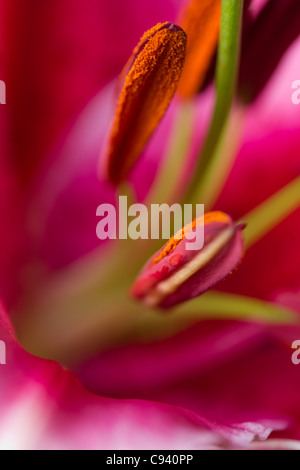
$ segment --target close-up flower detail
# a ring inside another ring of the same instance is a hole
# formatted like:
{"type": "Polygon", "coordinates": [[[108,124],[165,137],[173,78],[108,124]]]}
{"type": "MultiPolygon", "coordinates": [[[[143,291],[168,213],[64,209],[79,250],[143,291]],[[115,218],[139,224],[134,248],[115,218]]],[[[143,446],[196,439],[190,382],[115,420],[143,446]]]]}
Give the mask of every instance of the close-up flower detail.
{"type": "Polygon", "coordinates": [[[0,0],[0,221],[0,450],[102,450],[109,459],[117,459],[123,450],[162,450],[194,456],[198,450],[300,450],[300,180],[299,59],[300,47],[300,0],[95,0],[91,1],[53,0],[0,0]]]}
{"type": "Polygon", "coordinates": [[[133,295],[144,300],[147,305],[153,306],[170,307],[187,300],[194,298],[214,286],[235,268],[241,259],[243,251],[243,244],[241,234],[242,225],[235,225],[229,217],[222,213],[215,212],[206,214],[203,218],[196,219],[191,226],[183,229],[185,233],[181,238],[176,233],[172,238],[148,263],[137,280],[132,290],[133,295]],[[201,230],[204,224],[204,246],[199,250],[188,250],[186,246],[189,242],[186,237],[192,231],[196,236],[197,230],[201,230]]]}
{"type": "Polygon", "coordinates": [[[243,54],[244,60],[242,60],[240,79],[240,93],[245,100],[252,100],[256,99],[276,69],[286,51],[299,35],[299,2],[296,0],[273,0],[266,2],[255,22],[250,20],[243,41],[243,54]],[[280,41],[278,41],[278,36],[280,30],[280,41]],[[287,27],[281,28],[284,23],[287,27]]]}
{"type": "Polygon", "coordinates": [[[129,68],[119,101],[109,140],[106,161],[106,172],[109,180],[114,183],[120,183],[134,164],[140,154],[165,113],[175,93],[184,65],[186,46],[186,35],[182,29],[173,23],[164,23],[156,26],[144,34],[140,42],[133,52],[132,64],[129,68]]]}
{"type": "Polygon", "coordinates": [[[203,83],[211,62],[216,51],[218,40],[220,25],[221,0],[195,0],[186,3],[185,10],[182,12],[178,22],[186,32],[188,37],[187,55],[184,69],[179,87],[179,92],[183,97],[188,98],[198,93],[203,83]]]}

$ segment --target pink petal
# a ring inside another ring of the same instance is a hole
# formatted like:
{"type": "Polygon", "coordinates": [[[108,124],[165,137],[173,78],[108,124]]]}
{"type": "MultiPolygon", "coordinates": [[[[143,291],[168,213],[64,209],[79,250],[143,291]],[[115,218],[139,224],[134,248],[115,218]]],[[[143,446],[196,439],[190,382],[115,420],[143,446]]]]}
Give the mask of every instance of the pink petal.
{"type": "Polygon", "coordinates": [[[117,397],[151,398],[161,402],[187,407],[195,412],[207,414],[217,420],[231,425],[235,422],[281,422],[287,425],[288,429],[280,432],[274,437],[300,439],[300,409],[299,404],[300,366],[295,366],[291,361],[293,351],[291,347],[293,341],[300,338],[300,330],[298,326],[287,327],[281,326],[270,328],[260,325],[226,321],[204,321],[173,337],[150,344],[137,343],[105,352],[82,365],[75,370],[85,385],[95,392],[117,397]]]}
{"type": "Polygon", "coordinates": [[[0,311],[0,336],[6,344],[7,352],[7,365],[0,365],[0,384],[1,392],[0,409],[1,413],[0,434],[0,448],[7,449],[178,449],[246,448],[254,439],[266,439],[272,429],[268,427],[254,424],[229,427],[218,424],[180,407],[166,405],[149,401],[129,400],[118,400],[94,395],[84,389],[73,375],[57,364],[31,356],[18,345],[5,315],[0,311]]]}

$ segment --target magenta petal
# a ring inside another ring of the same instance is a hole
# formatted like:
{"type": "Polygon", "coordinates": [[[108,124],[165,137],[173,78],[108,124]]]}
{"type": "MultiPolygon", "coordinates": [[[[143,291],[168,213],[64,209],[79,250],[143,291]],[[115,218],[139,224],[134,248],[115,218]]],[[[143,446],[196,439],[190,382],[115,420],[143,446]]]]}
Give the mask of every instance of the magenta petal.
{"type": "Polygon", "coordinates": [[[203,321],[176,336],[150,344],[139,342],[107,351],[83,364],[76,372],[85,385],[95,392],[116,397],[135,397],[146,400],[151,398],[158,401],[186,407],[200,414],[204,413],[217,421],[231,425],[237,422],[256,422],[264,424],[271,421],[286,425],[275,438],[300,439],[300,413],[299,408],[300,366],[293,365],[291,358],[293,352],[291,345],[293,341],[300,338],[300,328],[295,325],[287,327],[282,325],[273,327],[271,332],[269,326],[239,322],[219,321],[203,321]]]}
{"type": "Polygon", "coordinates": [[[56,363],[34,357],[24,351],[15,340],[9,323],[0,305],[0,339],[5,342],[7,350],[7,364],[0,366],[0,388],[1,392],[0,409],[1,416],[0,429],[0,449],[7,449],[175,449],[197,449],[246,448],[255,439],[266,439],[272,430],[270,427],[254,423],[231,426],[224,426],[183,408],[149,401],[131,400],[120,400],[100,397],[85,390],[75,377],[56,363]]]}
{"type": "Polygon", "coordinates": [[[273,0],[267,2],[260,12],[256,19],[250,27],[244,39],[243,47],[240,80],[240,91],[246,100],[250,101],[256,99],[262,91],[279,64],[286,51],[299,35],[300,31],[299,26],[299,21],[300,5],[298,0],[273,0]],[[281,30],[280,41],[277,40],[279,28],[281,30]],[[288,28],[282,28],[282,24],[288,24],[288,28]],[[276,48],[273,46],[276,40],[276,48]]]}

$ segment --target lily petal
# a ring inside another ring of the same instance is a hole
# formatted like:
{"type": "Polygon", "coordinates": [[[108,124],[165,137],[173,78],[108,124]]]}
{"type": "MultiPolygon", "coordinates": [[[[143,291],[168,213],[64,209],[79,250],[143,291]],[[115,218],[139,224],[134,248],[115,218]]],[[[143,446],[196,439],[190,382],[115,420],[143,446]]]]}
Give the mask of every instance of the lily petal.
{"type": "Polygon", "coordinates": [[[280,0],[273,0],[266,3],[253,23],[248,29],[243,44],[240,80],[240,92],[241,98],[247,102],[254,101],[260,94],[279,64],[282,58],[287,50],[300,34],[299,20],[300,8],[299,0],[287,0],[283,2],[280,0]],[[280,39],[278,42],[278,31],[281,30],[280,39]],[[289,25],[283,29],[282,25],[289,25]]]}
{"type": "Polygon", "coordinates": [[[262,426],[254,423],[237,425],[231,427],[216,423],[183,408],[148,401],[130,400],[119,400],[100,397],[85,390],[73,375],[55,363],[34,357],[24,351],[15,339],[9,322],[0,305],[0,336],[7,346],[7,365],[0,365],[0,387],[1,391],[0,410],[1,414],[0,433],[0,449],[27,449],[107,449],[185,449],[246,448],[254,439],[266,439],[272,430],[267,426],[262,426]]]}
{"type": "Polygon", "coordinates": [[[226,423],[255,421],[259,423],[276,422],[276,428],[280,430],[280,421],[283,425],[276,438],[289,439],[300,439],[299,389],[300,385],[299,366],[295,366],[291,360],[292,352],[291,345],[294,340],[300,338],[299,325],[286,328],[281,325],[271,329],[261,324],[226,321],[202,321],[174,337],[158,341],[150,344],[138,341],[133,344],[112,349],[90,359],[75,371],[87,387],[92,391],[116,397],[126,397],[134,395],[141,399],[153,399],[172,404],[188,407],[199,414],[204,412],[215,419],[226,423]]]}

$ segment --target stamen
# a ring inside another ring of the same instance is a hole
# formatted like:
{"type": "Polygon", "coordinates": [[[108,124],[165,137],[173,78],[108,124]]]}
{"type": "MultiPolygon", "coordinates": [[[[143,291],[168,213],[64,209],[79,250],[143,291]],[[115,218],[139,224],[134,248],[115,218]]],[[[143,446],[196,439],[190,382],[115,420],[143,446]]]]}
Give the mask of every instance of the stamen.
{"type": "Polygon", "coordinates": [[[132,295],[140,299],[148,306],[157,306],[168,308],[182,302],[198,296],[211,288],[230,273],[240,262],[243,252],[243,244],[241,234],[244,224],[235,225],[228,215],[220,212],[206,214],[204,217],[197,219],[176,234],[182,235],[182,240],[176,240],[174,236],[146,265],[139,276],[132,289],[132,295]],[[186,235],[192,230],[196,232],[202,223],[204,223],[204,245],[202,249],[189,250],[186,235]]]}
{"type": "Polygon", "coordinates": [[[220,26],[221,4],[221,0],[191,0],[187,7],[181,16],[179,22],[187,33],[188,39],[187,54],[185,66],[179,86],[179,92],[183,97],[188,98],[199,92],[204,81],[217,47],[220,26]]]}
{"type": "Polygon", "coordinates": [[[188,263],[180,270],[176,272],[166,280],[162,282],[145,297],[145,305],[152,306],[158,305],[169,295],[174,294],[179,287],[199,270],[207,265],[211,259],[215,257],[226,245],[230,240],[233,234],[233,230],[231,226],[218,236],[213,242],[209,244],[207,248],[200,251],[198,255],[188,263]]]}
{"type": "Polygon", "coordinates": [[[230,217],[225,214],[221,212],[212,212],[204,215],[204,217],[199,217],[179,231],[173,236],[158,255],[152,262],[153,266],[157,263],[163,258],[169,254],[185,239],[186,235],[196,228],[202,224],[206,226],[210,223],[218,222],[221,223],[228,223],[231,221],[230,217]]]}
{"type": "Polygon", "coordinates": [[[202,190],[210,187],[213,182],[215,171],[219,172],[219,161],[222,157],[223,144],[226,140],[229,119],[233,102],[235,96],[240,56],[240,44],[242,20],[242,16],[244,0],[227,0],[222,2],[221,15],[221,26],[218,55],[216,75],[216,100],[215,107],[209,130],[202,149],[199,154],[199,159],[193,174],[193,177],[187,192],[186,201],[189,202],[200,201],[206,204],[206,196],[202,190]]]}
{"type": "Polygon", "coordinates": [[[119,184],[124,179],[132,168],[166,111],[175,93],[183,68],[186,49],[186,35],[180,27],[168,22],[163,24],[158,24],[144,35],[133,53],[133,57],[126,66],[127,73],[119,100],[117,109],[110,135],[108,147],[105,158],[105,173],[109,180],[115,184],[119,184]]]}

